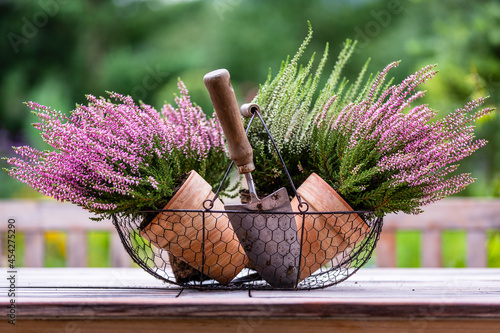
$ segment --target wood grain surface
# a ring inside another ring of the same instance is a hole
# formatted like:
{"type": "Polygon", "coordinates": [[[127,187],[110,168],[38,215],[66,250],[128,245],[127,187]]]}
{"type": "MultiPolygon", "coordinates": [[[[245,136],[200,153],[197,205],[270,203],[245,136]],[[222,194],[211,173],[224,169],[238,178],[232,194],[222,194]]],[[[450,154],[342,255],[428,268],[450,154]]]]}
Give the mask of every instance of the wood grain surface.
{"type": "MultiPolygon", "coordinates": [[[[130,268],[18,268],[16,276],[16,328],[23,332],[147,332],[192,332],[202,330],[206,332],[299,332],[331,331],[342,332],[423,332],[431,331],[450,332],[497,332],[500,327],[500,269],[388,269],[364,268],[345,282],[330,288],[308,291],[252,291],[250,297],[248,291],[207,291],[185,290],[179,295],[180,288],[164,284],[140,269],[130,268]]],[[[6,291],[8,287],[6,278],[0,281],[1,296],[0,307],[5,309],[9,302],[6,291]]],[[[0,332],[10,332],[12,328],[5,319],[0,324],[0,332]]],[[[7,276],[7,269],[1,268],[3,276],[7,276]]]]}

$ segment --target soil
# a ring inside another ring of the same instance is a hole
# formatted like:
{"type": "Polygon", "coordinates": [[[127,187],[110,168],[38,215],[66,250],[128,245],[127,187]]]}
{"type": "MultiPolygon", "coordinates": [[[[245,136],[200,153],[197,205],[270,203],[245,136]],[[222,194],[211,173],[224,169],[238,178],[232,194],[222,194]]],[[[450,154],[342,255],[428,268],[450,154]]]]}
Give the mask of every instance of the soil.
{"type": "Polygon", "coordinates": [[[249,192],[250,191],[246,189],[242,189],[240,192],[240,199],[242,204],[247,204],[251,203],[251,197],[249,192]]]}
{"type": "Polygon", "coordinates": [[[176,280],[176,282],[181,283],[186,283],[191,281],[195,281],[210,280],[211,278],[197,270],[185,262],[178,258],[168,251],[170,264],[176,280]]]}
{"type": "Polygon", "coordinates": [[[178,180],[177,179],[176,186],[173,188],[174,190],[172,197],[176,194],[179,189],[183,186],[185,182],[189,177],[189,174],[191,173],[186,173],[182,174],[178,180]]]}
{"type": "MultiPolygon", "coordinates": [[[[242,204],[247,204],[251,203],[251,197],[248,189],[241,189],[239,195],[240,193],[240,199],[242,204]]],[[[269,195],[269,193],[265,193],[263,194],[258,194],[258,196],[260,199],[264,198],[269,195]]]]}

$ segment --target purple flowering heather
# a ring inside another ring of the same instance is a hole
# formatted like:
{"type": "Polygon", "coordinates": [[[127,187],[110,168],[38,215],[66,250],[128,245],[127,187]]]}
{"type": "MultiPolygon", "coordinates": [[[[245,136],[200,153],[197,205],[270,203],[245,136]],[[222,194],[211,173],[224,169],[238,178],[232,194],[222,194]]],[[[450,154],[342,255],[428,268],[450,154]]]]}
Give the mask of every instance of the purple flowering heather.
{"type": "Polygon", "coordinates": [[[325,107],[322,113],[316,117],[317,129],[315,138],[320,141],[316,151],[317,159],[325,163],[321,156],[329,156],[323,149],[338,156],[336,162],[329,161],[337,166],[340,170],[332,172],[325,171],[329,167],[321,168],[319,173],[333,185],[358,208],[377,210],[382,214],[400,210],[413,213],[421,212],[419,207],[432,203],[462,190],[475,180],[468,174],[449,175],[458,168],[458,162],[486,144],[486,140],[476,140],[474,136],[474,122],[491,111],[490,107],[472,114],[486,99],[480,98],[449,114],[441,120],[435,120],[436,112],[424,104],[411,106],[426,93],[415,89],[436,75],[433,65],[426,66],[397,85],[388,86],[385,90],[381,88],[389,70],[397,66],[398,61],[390,64],[374,79],[365,98],[360,101],[347,104],[331,118],[327,117],[331,101],[325,107]]]}
{"type": "MultiPolygon", "coordinates": [[[[429,204],[461,190],[474,180],[467,174],[453,174],[457,169],[459,161],[468,156],[485,144],[485,140],[474,140],[474,121],[490,112],[489,108],[473,113],[485,101],[482,97],[440,120],[436,120],[437,113],[426,105],[418,105],[418,101],[426,93],[416,89],[435,76],[434,65],[424,67],[398,84],[386,80],[389,71],[400,63],[392,62],[378,74],[364,79],[370,61],[365,62],[352,84],[342,76],[342,71],[355,49],[357,42],[347,39],[324,85],[320,87],[320,78],[325,71],[328,54],[328,44],[317,67],[313,72],[314,55],[301,65],[299,61],[312,37],[312,28],[292,59],[284,61],[279,71],[273,79],[270,75],[253,101],[260,105],[264,119],[286,163],[291,176],[297,184],[303,181],[314,171],[338,192],[354,209],[375,211],[379,216],[392,212],[419,213],[423,205],[429,204]]],[[[272,193],[277,187],[288,186],[289,182],[269,142],[267,133],[262,126],[254,125],[247,134],[254,149],[254,157],[262,167],[252,173],[260,192],[272,193]]]]}
{"type": "Polygon", "coordinates": [[[194,168],[203,175],[208,168],[216,178],[226,165],[225,148],[221,129],[216,119],[208,119],[199,106],[193,106],[184,83],[180,81],[178,85],[181,95],[175,98],[177,109],[167,103],[160,113],[148,104],[136,105],[131,97],[111,92],[110,97],[117,103],[87,95],[88,105],[80,105],[68,116],[32,101],[27,104],[40,121],[34,125],[45,142],[55,149],[51,151],[40,151],[27,146],[13,148],[19,157],[10,158],[6,161],[13,166],[7,173],[43,194],[61,201],[67,201],[80,205],[90,211],[106,215],[117,212],[136,212],[142,209],[160,208],[171,195],[181,176],[194,168]]]}
{"type": "Polygon", "coordinates": [[[187,89],[182,81],[178,85],[181,95],[175,99],[178,109],[169,104],[165,104],[162,110],[162,114],[168,123],[173,124],[173,129],[172,133],[176,135],[178,147],[182,147],[183,151],[187,154],[194,152],[200,158],[205,158],[210,150],[212,146],[218,149],[224,149],[224,142],[222,129],[216,118],[208,119],[199,106],[193,106],[190,100],[187,89]]]}

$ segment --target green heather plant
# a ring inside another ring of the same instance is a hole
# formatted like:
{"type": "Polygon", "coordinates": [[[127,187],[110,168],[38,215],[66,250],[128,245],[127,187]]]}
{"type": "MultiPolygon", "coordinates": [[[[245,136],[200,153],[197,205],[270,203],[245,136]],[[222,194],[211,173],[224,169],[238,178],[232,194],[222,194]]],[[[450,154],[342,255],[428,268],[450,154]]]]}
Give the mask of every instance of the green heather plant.
{"type": "Polygon", "coordinates": [[[28,106],[40,120],[33,126],[40,131],[41,138],[54,149],[42,152],[28,146],[14,147],[15,152],[20,156],[7,159],[12,168],[7,170],[8,174],[43,194],[61,201],[72,202],[98,215],[97,219],[109,218],[113,214],[137,215],[140,210],[162,209],[177,190],[190,170],[195,170],[215,187],[221,180],[228,163],[221,129],[217,119],[208,119],[199,106],[193,105],[183,82],[179,81],[180,96],[175,96],[176,108],[166,103],[160,112],[146,104],[137,105],[131,98],[113,92],[108,94],[115,102],[88,95],[88,105],[79,105],[67,116],[60,112],[34,102],[27,102],[28,106]]]}
{"type": "MultiPolygon", "coordinates": [[[[392,80],[386,81],[387,71],[397,66],[399,62],[390,63],[382,72],[364,79],[368,61],[364,65],[353,85],[341,76],[342,69],[352,54],[357,43],[347,40],[324,87],[317,93],[318,83],[326,61],[328,45],[314,74],[311,74],[314,59],[314,55],[305,66],[299,66],[298,61],[312,37],[312,31],[309,27],[309,34],[292,60],[283,63],[280,71],[274,79],[268,78],[253,101],[261,105],[263,117],[271,132],[295,182],[299,184],[314,171],[334,188],[355,210],[372,210],[380,217],[391,212],[420,213],[421,207],[458,192],[475,180],[468,174],[452,174],[458,167],[457,162],[487,143],[483,140],[474,140],[474,121],[493,110],[488,108],[472,113],[486,99],[480,98],[440,120],[435,119],[437,113],[426,105],[413,105],[426,93],[415,89],[435,76],[434,65],[426,66],[397,85],[392,85],[392,80]]],[[[289,184],[275,155],[262,126],[253,126],[248,135],[255,149],[256,163],[259,167],[254,176],[261,192],[270,193],[277,187],[289,184]]]]}
{"type": "MultiPolygon", "coordinates": [[[[315,168],[311,162],[311,137],[315,119],[321,113],[326,105],[330,105],[330,110],[336,110],[344,105],[364,96],[367,92],[363,90],[359,92],[362,81],[368,66],[369,60],[365,63],[354,84],[350,84],[346,79],[341,77],[342,70],[355,49],[356,42],[347,40],[336,61],[323,88],[318,92],[319,84],[328,56],[328,43],[326,46],[319,64],[313,74],[314,53],[305,67],[298,64],[312,38],[312,29],[309,24],[309,32],[294,57],[283,62],[277,75],[273,79],[270,73],[266,81],[260,88],[253,102],[259,104],[262,110],[261,114],[269,129],[282,155],[295,183],[301,184],[315,168]],[[342,94],[343,98],[332,100],[332,96],[337,96],[342,94]]],[[[275,153],[267,134],[259,121],[255,121],[249,130],[248,137],[254,149],[254,158],[257,169],[252,173],[260,193],[270,193],[280,186],[288,186],[288,182],[278,157],[275,153]]]]}
{"type": "Polygon", "coordinates": [[[473,114],[472,111],[485,102],[483,98],[477,99],[439,120],[435,120],[436,112],[424,104],[412,106],[414,102],[424,95],[424,91],[416,91],[417,87],[433,77],[436,73],[433,66],[426,66],[397,85],[393,85],[384,90],[379,89],[383,83],[388,71],[399,63],[395,62],[387,66],[377,77],[370,87],[368,95],[359,102],[345,105],[334,117],[327,118],[328,104],[316,121],[312,137],[311,156],[318,173],[328,182],[356,209],[373,210],[381,216],[391,212],[402,211],[406,213],[418,213],[422,211],[420,207],[432,203],[462,190],[475,180],[468,174],[460,174],[450,175],[459,167],[456,163],[486,144],[486,140],[475,140],[473,122],[492,110],[487,108],[473,114]]]}

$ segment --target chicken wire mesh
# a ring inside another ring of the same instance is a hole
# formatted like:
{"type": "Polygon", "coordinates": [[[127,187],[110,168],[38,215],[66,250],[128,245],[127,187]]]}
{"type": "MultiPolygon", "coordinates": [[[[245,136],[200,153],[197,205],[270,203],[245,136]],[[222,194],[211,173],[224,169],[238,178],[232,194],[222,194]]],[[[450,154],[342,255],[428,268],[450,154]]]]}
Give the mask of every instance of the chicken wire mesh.
{"type": "MultiPolygon", "coordinates": [[[[144,212],[135,217],[120,215],[113,216],[113,222],[126,250],[136,264],[154,276],[173,286],[202,289],[314,289],[327,287],[342,282],[364,265],[372,255],[381,231],[383,220],[368,211],[317,212],[309,210],[310,206],[298,193],[284,161],[270,132],[260,114],[260,107],[251,109],[252,116],[247,127],[247,133],[255,117],[259,118],[281,163],[295,197],[291,202],[297,211],[275,211],[256,206],[256,210],[244,208],[240,210],[217,209],[224,206],[217,197],[234,163],[230,164],[215,194],[211,192],[206,200],[198,204],[205,209],[168,209],[144,212]]],[[[186,196],[193,196],[190,191],[186,196]]],[[[193,192],[201,192],[199,188],[193,192]]]]}
{"type": "Polygon", "coordinates": [[[371,256],[378,240],[382,227],[383,220],[368,212],[256,212],[251,214],[247,212],[204,209],[206,210],[163,210],[150,212],[144,216],[157,216],[150,218],[114,215],[113,222],[125,248],[134,262],[155,277],[167,283],[166,287],[178,287],[202,289],[314,289],[327,287],[344,281],[365,264],[371,256]],[[251,246],[242,237],[249,237],[248,233],[237,234],[233,226],[244,220],[260,240],[251,246]],[[286,238],[284,227],[291,221],[297,225],[297,240],[286,238]],[[265,222],[271,219],[279,222],[269,227],[265,222]]]}

